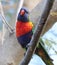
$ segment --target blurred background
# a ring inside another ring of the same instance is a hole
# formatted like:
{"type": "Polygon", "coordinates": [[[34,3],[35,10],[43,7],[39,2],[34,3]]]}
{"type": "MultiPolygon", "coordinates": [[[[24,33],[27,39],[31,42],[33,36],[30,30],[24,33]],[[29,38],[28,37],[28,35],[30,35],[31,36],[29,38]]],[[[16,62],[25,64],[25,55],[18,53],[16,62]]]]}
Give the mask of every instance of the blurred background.
{"type": "MultiPolygon", "coordinates": [[[[12,21],[13,22],[14,21],[15,23],[16,19],[16,15],[19,3],[19,0],[1,0],[1,1],[3,8],[6,20],[9,22],[12,21]]],[[[30,11],[42,0],[24,0],[24,6],[26,6],[29,10],[30,11]]],[[[2,24],[3,26],[2,22],[1,17],[0,20],[0,32],[2,29],[2,24]]],[[[15,24],[14,22],[13,26],[15,24]]]]}
{"type": "MultiPolygon", "coordinates": [[[[42,38],[45,44],[46,49],[49,52],[49,54],[54,61],[54,65],[57,65],[57,62],[56,62],[57,60],[56,59],[57,59],[57,31],[56,31],[57,30],[57,23],[55,23],[57,21],[57,0],[55,0],[55,2],[52,10],[52,13],[51,12],[49,16],[47,21],[48,21],[46,26],[44,32],[46,32],[43,36],[42,38]],[[55,25],[52,27],[52,25],[55,25]],[[47,31],[48,29],[49,31],[47,31]],[[55,24],[54,23],[55,23],[55,24]]],[[[16,14],[17,14],[18,6],[19,5],[19,0],[1,0],[1,2],[3,7],[3,10],[5,15],[5,17],[9,24],[14,27],[15,24],[15,21],[16,21],[16,14]],[[14,23],[12,24],[12,23],[14,23]]],[[[26,0],[24,1],[24,6],[26,6],[29,9],[30,12],[33,11],[34,7],[39,4],[42,0],[26,0]]],[[[3,28],[2,18],[0,18],[0,39],[2,35],[1,31],[2,31],[3,28]]],[[[39,14],[41,13],[40,8],[42,8],[42,7],[39,7],[39,14]]],[[[35,13],[36,11],[34,11],[35,14],[34,15],[38,13],[35,13]]],[[[43,3],[42,3],[42,6],[43,6],[43,3]]],[[[44,0],[45,3],[45,0],[44,0]]],[[[33,21],[35,22],[34,20],[33,21]]],[[[33,16],[33,14],[32,15],[33,16]]]]}

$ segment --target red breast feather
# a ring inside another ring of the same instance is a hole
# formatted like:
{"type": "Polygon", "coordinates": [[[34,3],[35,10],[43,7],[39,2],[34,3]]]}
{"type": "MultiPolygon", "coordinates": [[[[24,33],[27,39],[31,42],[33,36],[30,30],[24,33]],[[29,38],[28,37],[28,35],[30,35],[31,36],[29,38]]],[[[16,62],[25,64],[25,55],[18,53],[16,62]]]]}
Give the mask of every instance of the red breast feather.
{"type": "Polygon", "coordinates": [[[19,21],[17,22],[16,23],[16,36],[19,37],[31,31],[33,27],[33,26],[32,22],[23,22],[19,21]]]}

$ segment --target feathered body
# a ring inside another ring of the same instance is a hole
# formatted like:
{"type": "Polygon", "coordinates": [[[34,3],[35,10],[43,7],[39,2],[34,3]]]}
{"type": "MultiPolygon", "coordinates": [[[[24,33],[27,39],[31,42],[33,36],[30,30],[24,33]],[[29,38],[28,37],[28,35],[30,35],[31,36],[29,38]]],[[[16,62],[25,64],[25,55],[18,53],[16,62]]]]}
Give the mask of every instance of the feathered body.
{"type": "Polygon", "coordinates": [[[33,29],[33,25],[32,22],[29,21],[28,12],[25,8],[21,8],[20,13],[18,15],[16,25],[16,36],[18,41],[24,49],[25,47],[26,49],[26,46],[30,41],[33,34],[32,29],[33,29]]]}

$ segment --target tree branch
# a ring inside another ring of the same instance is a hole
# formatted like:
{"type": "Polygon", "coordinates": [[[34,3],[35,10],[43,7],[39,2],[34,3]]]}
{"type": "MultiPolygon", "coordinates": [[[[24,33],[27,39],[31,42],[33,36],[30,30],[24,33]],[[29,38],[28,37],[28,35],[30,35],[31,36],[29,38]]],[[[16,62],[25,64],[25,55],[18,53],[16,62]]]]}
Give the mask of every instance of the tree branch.
{"type": "Polygon", "coordinates": [[[6,25],[7,29],[11,32],[13,32],[13,28],[9,25],[6,19],[4,14],[3,9],[1,2],[0,3],[0,13],[2,20],[2,22],[6,25]]]}
{"type": "Polygon", "coordinates": [[[38,40],[39,42],[39,38],[41,34],[41,33],[46,22],[48,16],[52,7],[54,0],[50,1],[52,0],[47,0],[43,13],[39,21],[40,22],[38,22],[36,27],[32,38],[30,42],[30,45],[27,51],[25,56],[21,62],[20,65],[28,65],[29,62],[31,58],[36,47],[38,40]]]}

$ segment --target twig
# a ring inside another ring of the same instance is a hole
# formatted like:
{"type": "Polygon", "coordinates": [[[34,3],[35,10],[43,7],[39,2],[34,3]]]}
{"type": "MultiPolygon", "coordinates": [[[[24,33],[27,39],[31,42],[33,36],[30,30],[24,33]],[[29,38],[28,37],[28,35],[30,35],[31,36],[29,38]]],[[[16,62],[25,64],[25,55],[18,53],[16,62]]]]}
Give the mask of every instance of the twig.
{"type": "Polygon", "coordinates": [[[8,30],[12,33],[14,29],[9,25],[5,17],[2,6],[1,2],[0,1],[0,14],[3,21],[2,22],[7,26],[8,30]]]}
{"type": "MultiPolygon", "coordinates": [[[[13,29],[8,23],[4,15],[4,12],[3,11],[1,1],[0,3],[0,14],[3,21],[2,21],[5,25],[9,31],[9,32],[13,33],[15,29],[16,28],[13,29]]],[[[20,3],[19,5],[17,15],[19,13],[22,6],[23,6],[24,0],[20,0],[19,4],[20,3]]]]}
{"type": "Polygon", "coordinates": [[[28,65],[29,62],[32,56],[37,44],[38,41],[39,43],[39,38],[43,29],[44,26],[46,22],[48,16],[52,7],[54,0],[50,1],[52,0],[47,0],[43,13],[39,21],[40,22],[38,22],[36,27],[32,38],[30,42],[30,45],[27,51],[25,56],[21,62],[20,65],[28,65]]]}

